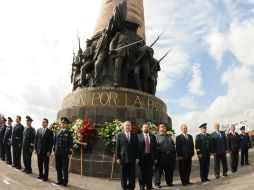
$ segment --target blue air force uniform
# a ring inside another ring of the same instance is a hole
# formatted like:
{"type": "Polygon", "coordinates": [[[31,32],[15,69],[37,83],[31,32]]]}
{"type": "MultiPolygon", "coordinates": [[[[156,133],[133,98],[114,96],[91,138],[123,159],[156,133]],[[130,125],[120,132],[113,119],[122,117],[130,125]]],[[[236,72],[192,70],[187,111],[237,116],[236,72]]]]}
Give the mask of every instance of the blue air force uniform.
{"type": "MultiPolygon", "coordinates": [[[[249,165],[248,158],[248,151],[251,146],[251,143],[250,138],[248,134],[249,133],[242,133],[240,136],[240,141],[241,157],[241,165],[242,167],[245,163],[245,165],[249,165]]],[[[245,129],[244,125],[240,130],[245,130],[245,129]]]]}
{"type": "Polygon", "coordinates": [[[0,154],[1,160],[5,161],[5,148],[4,144],[3,140],[4,142],[4,138],[6,127],[7,127],[5,123],[6,121],[6,120],[3,116],[2,119],[4,123],[3,123],[1,127],[0,125],[0,154]]]}
{"type": "MultiPolygon", "coordinates": [[[[23,171],[24,172],[28,173],[32,173],[31,162],[32,153],[34,148],[35,135],[36,133],[35,128],[34,128],[31,126],[27,127],[26,127],[23,132],[23,148],[22,146],[23,152],[23,159],[24,167],[25,167],[23,171]]],[[[26,117],[27,121],[34,121],[28,116],[26,117]]]]}
{"type": "MultiPolygon", "coordinates": [[[[200,174],[201,180],[202,182],[207,181],[209,181],[208,177],[210,162],[210,156],[212,152],[212,138],[210,134],[206,133],[201,133],[196,136],[196,142],[195,144],[197,152],[197,155],[200,155],[199,159],[200,165],[200,174]]],[[[201,125],[200,128],[206,128],[207,123],[205,123],[201,125]]]]}
{"type": "Polygon", "coordinates": [[[13,128],[11,140],[12,148],[13,146],[13,167],[16,167],[17,169],[21,169],[21,152],[22,148],[23,136],[24,127],[21,123],[17,123],[13,128]]]}
{"type": "MultiPolygon", "coordinates": [[[[67,129],[60,129],[56,132],[54,140],[54,147],[53,149],[55,154],[55,158],[57,174],[58,185],[63,184],[65,187],[68,183],[68,170],[69,160],[68,155],[71,155],[72,153],[73,141],[73,137],[71,132],[67,129]]],[[[68,119],[66,118],[62,118],[61,121],[63,123],[69,124],[70,123],[68,119]]]]}
{"type": "Polygon", "coordinates": [[[230,132],[227,136],[227,148],[230,153],[230,158],[231,172],[234,173],[238,170],[239,153],[240,147],[240,137],[238,133],[234,132],[230,132]]]}
{"type": "MultiPolygon", "coordinates": [[[[6,163],[8,164],[12,164],[11,149],[11,143],[12,127],[13,129],[12,125],[8,125],[6,128],[4,137],[3,141],[5,149],[6,155],[6,163]]],[[[11,117],[8,117],[8,121],[12,122],[13,121],[11,117]]]]}

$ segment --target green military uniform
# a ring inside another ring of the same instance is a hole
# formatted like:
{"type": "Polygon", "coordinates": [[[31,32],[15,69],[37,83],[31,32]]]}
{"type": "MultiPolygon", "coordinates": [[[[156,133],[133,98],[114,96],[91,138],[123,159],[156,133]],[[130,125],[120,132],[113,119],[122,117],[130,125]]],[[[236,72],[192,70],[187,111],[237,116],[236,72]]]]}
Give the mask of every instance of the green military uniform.
{"type": "MultiPolygon", "coordinates": [[[[196,136],[196,142],[195,144],[196,148],[198,157],[199,155],[200,169],[200,174],[201,180],[202,182],[209,181],[208,177],[210,162],[210,155],[212,152],[212,138],[210,134],[206,133],[201,133],[196,136]]],[[[204,127],[206,128],[207,123],[205,123],[201,125],[200,128],[204,127]]]]}
{"type": "MultiPolygon", "coordinates": [[[[24,172],[28,173],[32,173],[31,163],[31,159],[34,146],[35,135],[36,133],[35,129],[31,126],[27,127],[26,127],[23,132],[23,148],[22,146],[23,152],[23,159],[24,167],[25,167],[23,171],[24,172]]],[[[27,121],[34,121],[28,116],[26,117],[27,121]]]]}
{"type": "MultiPolygon", "coordinates": [[[[60,129],[56,132],[54,140],[54,148],[56,166],[57,174],[58,185],[62,184],[65,186],[67,186],[68,182],[68,170],[69,160],[68,155],[71,155],[72,153],[73,141],[73,137],[71,132],[67,129],[60,129]]],[[[66,123],[68,124],[70,123],[68,119],[63,117],[61,120],[62,123],[66,123]]]]}

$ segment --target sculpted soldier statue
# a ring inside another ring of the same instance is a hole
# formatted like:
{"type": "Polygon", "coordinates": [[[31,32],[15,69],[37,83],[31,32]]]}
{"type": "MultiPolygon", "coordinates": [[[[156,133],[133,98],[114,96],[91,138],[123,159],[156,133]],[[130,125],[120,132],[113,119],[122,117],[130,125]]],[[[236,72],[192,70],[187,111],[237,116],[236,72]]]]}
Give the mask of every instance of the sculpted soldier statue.
{"type": "Polygon", "coordinates": [[[155,58],[152,58],[150,62],[150,73],[148,79],[148,93],[150,93],[154,95],[155,95],[156,91],[157,81],[158,75],[158,71],[162,70],[161,69],[160,66],[160,62],[165,58],[172,49],[170,49],[170,50],[166,52],[166,54],[161,57],[160,60],[156,60],[155,58]]]}
{"type": "Polygon", "coordinates": [[[76,90],[79,85],[80,78],[79,77],[80,73],[80,69],[83,64],[82,61],[83,61],[83,57],[82,53],[83,53],[82,49],[80,47],[80,39],[79,41],[79,48],[77,56],[74,57],[72,66],[72,70],[71,81],[73,84],[73,91],[76,90]]]}
{"type": "Polygon", "coordinates": [[[161,69],[160,66],[159,61],[154,58],[150,61],[150,73],[148,79],[148,93],[153,94],[151,95],[155,95],[156,91],[157,81],[158,75],[158,71],[162,70],[161,69]]]}
{"type": "Polygon", "coordinates": [[[95,60],[95,73],[93,86],[95,87],[99,85],[101,81],[102,63],[103,65],[104,60],[106,57],[108,51],[109,41],[110,36],[113,24],[113,17],[111,17],[107,28],[103,30],[101,35],[98,41],[95,49],[95,53],[93,59],[93,63],[95,60]]]}
{"type": "Polygon", "coordinates": [[[150,63],[153,59],[153,54],[154,52],[152,48],[148,46],[142,46],[137,49],[138,55],[138,57],[135,64],[134,71],[134,76],[136,87],[139,90],[146,91],[144,92],[149,92],[148,85],[148,79],[150,72],[150,63]]]}
{"type": "Polygon", "coordinates": [[[124,29],[120,32],[117,32],[113,38],[110,44],[110,54],[114,54],[113,57],[115,71],[114,69],[114,86],[117,87],[120,85],[121,79],[120,79],[122,71],[122,67],[125,61],[126,64],[126,58],[128,55],[128,47],[124,48],[120,48],[126,46],[129,44],[129,38],[126,33],[127,33],[126,29],[124,29]],[[119,47],[119,51],[118,49],[119,47]]]}
{"type": "Polygon", "coordinates": [[[88,76],[89,72],[91,72],[94,68],[93,58],[95,49],[95,44],[91,42],[93,41],[88,39],[87,38],[86,44],[86,48],[83,53],[84,63],[81,67],[80,72],[81,77],[80,80],[80,86],[88,86],[88,81],[91,76],[90,77],[88,76]]]}

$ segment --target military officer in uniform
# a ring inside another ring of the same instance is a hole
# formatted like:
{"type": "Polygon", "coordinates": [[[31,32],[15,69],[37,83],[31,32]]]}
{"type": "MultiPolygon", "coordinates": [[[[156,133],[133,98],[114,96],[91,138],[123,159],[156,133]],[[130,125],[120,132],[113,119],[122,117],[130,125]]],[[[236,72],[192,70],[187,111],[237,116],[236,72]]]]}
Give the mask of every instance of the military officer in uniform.
{"type": "Polygon", "coordinates": [[[206,133],[207,129],[207,123],[203,123],[199,128],[201,129],[201,133],[196,136],[196,142],[195,144],[199,161],[200,165],[200,172],[201,182],[210,181],[208,178],[209,169],[210,163],[210,157],[213,151],[212,150],[212,138],[210,134],[206,133]]]}
{"type": "Polygon", "coordinates": [[[234,173],[237,171],[238,167],[239,156],[240,144],[240,138],[238,133],[236,132],[235,131],[235,125],[232,124],[230,128],[230,132],[227,136],[227,145],[228,151],[230,155],[231,172],[234,173]]]}
{"type": "Polygon", "coordinates": [[[171,136],[166,134],[166,127],[164,123],[159,124],[159,132],[156,136],[158,148],[158,162],[155,167],[155,184],[156,188],[161,188],[161,176],[163,171],[164,171],[166,184],[169,186],[173,186],[173,176],[175,168],[176,153],[175,148],[174,142],[171,136]]]}
{"type": "Polygon", "coordinates": [[[21,118],[20,116],[16,116],[16,123],[14,127],[13,128],[12,136],[11,138],[11,142],[13,150],[13,166],[11,167],[16,167],[17,169],[21,169],[21,152],[22,148],[23,136],[24,126],[19,122],[21,122],[21,118]]]}
{"type": "Polygon", "coordinates": [[[2,124],[0,130],[0,147],[1,153],[0,157],[1,155],[1,160],[5,161],[5,153],[4,138],[5,132],[7,125],[6,127],[6,123],[7,119],[6,121],[5,117],[2,117],[2,124]]]}
{"type": "Polygon", "coordinates": [[[65,117],[62,117],[61,119],[61,123],[60,128],[56,133],[54,141],[54,145],[53,149],[55,154],[55,158],[57,174],[57,178],[58,182],[55,184],[60,185],[67,186],[68,182],[68,172],[69,158],[70,160],[72,154],[73,140],[72,134],[67,128],[68,124],[70,124],[69,120],[65,117]]]}
{"type": "Polygon", "coordinates": [[[248,134],[248,133],[245,132],[245,126],[243,126],[239,129],[241,130],[240,141],[241,147],[240,145],[241,153],[241,166],[248,165],[249,165],[248,158],[248,151],[251,146],[250,138],[248,134]]]}
{"type": "Polygon", "coordinates": [[[6,128],[4,137],[3,142],[5,147],[6,157],[6,163],[8,164],[12,164],[11,149],[11,143],[12,127],[12,123],[13,121],[11,117],[9,117],[7,118],[8,124],[6,128]]]}
{"type": "Polygon", "coordinates": [[[23,172],[26,172],[28,174],[32,173],[31,162],[32,153],[34,148],[35,134],[36,133],[35,129],[31,126],[33,121],[31,117],[30,116],[26,116],[26,122],[27,126],[24,130],[23,135],[23,148],[22,146],[23,152],[23,158],[24,168],[23,172]]]}

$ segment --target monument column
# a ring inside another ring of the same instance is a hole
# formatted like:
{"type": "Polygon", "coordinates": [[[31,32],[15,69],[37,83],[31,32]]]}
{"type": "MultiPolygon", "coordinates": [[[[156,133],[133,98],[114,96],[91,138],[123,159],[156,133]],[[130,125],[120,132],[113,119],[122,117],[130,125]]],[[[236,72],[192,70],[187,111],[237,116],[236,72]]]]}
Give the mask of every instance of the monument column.
{"type": "MultiPolygon", "coordinates": [[[[134,23],[139,24],[138,35],[144,39],[145,39],[145,28],[144,13],[143,0],[128,0],[127,3],[128,10],[127,11],[127,18],[126,20],[134,23]]],[[[95,25],[94,35],[101,31],[104,28],[108,25],[108,21],[109,19],[113,14],[113,10],[116,5],[120,2],[122,2],[119,0],[102,0],[99,16],[97,20],[96,27],[95,25]]]]}

